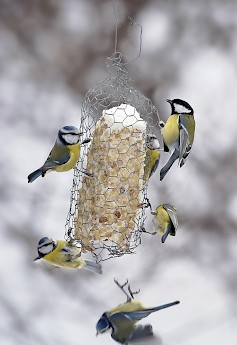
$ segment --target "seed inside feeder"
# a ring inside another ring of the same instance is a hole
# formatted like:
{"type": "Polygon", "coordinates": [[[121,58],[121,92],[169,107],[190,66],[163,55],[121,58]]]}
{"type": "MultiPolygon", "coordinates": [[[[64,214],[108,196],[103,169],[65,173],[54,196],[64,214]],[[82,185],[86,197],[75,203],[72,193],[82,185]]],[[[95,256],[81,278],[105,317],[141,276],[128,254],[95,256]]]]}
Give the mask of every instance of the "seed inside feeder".
{"type": "Polygon", "coordinates": [[[143,182],[145,151],[146,123],[142,119],[134,107],[128,104],[122,104],[119,106],[104,110],[96,125],[91,144],[88,150],[87,159],[87,171],[93,173],[93,177],[84,176],[82,180],[82,184],[78,198],[78,216],[76,220],[74,234],[76,239],[80,240],[84,249],[93,250],[96,242],[106,241],[110,240],[113,244],[117,246],[118,251],[125,251],[129,250],[129,243],[132,235],[136,230],[139,206],[143,201],[144,196],[142,192],[143,182]]]}

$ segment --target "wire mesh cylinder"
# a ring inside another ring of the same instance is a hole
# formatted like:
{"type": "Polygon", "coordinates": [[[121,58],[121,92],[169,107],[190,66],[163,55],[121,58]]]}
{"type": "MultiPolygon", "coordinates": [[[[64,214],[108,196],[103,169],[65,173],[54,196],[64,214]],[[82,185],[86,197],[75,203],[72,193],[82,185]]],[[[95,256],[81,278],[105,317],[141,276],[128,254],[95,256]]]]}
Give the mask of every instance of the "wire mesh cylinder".
{"type": "Polygon", "coordinates": [[[116,256],[120,256],[126,253],[133,253],[134,249],[140,244],[140,238],[145,219],[145,210],[147,187],[143,180],[146,150],[145,143],[147,133],[154,133],[158,120],[158,112],[149,99],[136,89],[121,62],[122,55],[118,53],[107,59],[108,77],[89,91],[86,96],[82,106],[82,115],[80,131],[84,133],[82,140],[91,137],[91,143],[81,148],[81,155],[75,170],[71,196],[71,203],[66,225],[66,237],[72,237],[81,243],[83,251],[91,251],[99,261],[116,256]],[[82,174],[83,169],[94,175],[92,177],[82,174]],[[106,248],[108,256],[103,255],[106,248]]]}

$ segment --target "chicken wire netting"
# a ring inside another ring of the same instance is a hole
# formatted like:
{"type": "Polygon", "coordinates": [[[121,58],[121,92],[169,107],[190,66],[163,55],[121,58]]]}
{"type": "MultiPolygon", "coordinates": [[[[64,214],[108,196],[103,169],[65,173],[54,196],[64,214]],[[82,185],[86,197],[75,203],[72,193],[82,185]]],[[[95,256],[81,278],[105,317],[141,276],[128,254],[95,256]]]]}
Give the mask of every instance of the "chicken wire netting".
{"type": "Polygon", "coordinates": [[[141,243],[141,235],[146,217],[145,211],[148,204],[147,191],[147,184],[144,180],[144,171],[146,155],[146,138],[147,134],[159,135],[159,117],[157,109],[148,98],[136,89],[125,68],[125,64],[122,63],[122,54],[117,52],[107,59],[108,77],[88,91],[82,104],[82,113],[80,130],[83,134],[82,141],[88,138],[92,140],[87,144],[81,146],[81,153],[74,174],[71,196],[70,208],[66,223],[65,239],[72,239],[77,241],[81,244],[83,252],[91,252],[98,262],[113,257],[134,253],[134,249],[141,243]]]}

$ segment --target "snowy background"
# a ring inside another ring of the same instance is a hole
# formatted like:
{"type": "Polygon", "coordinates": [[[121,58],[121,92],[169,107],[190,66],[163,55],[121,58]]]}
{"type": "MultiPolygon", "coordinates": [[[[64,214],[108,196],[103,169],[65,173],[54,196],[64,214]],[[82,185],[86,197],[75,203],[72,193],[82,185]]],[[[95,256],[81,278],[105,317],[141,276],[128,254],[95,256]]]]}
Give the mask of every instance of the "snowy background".
{"type": "MultiPolygon", "coordinates": [[[[237,177],[237,145],[236,95],[237,83],[237,4],[235,0],[178,1],[174,0],[134,1],[117,0],[118,30],[118,48],[128,62],[137,55],[139,48],[139,29],[129,23],[128,15],[143,26],[142,54],[129,68],[129,74],[139,88],[159,109],[161,117],[165,120],[170,113],[170,107],[165,98],[184,98],[194,107],[197,126],[194,146],[185,166],[181,170],[174,166],[163,181],[159,182],[158,174],[154,175],[150,184],[149,195],[153,205],[166,201],[175,204],[178,210],[180,226],[176,238],[168,238],[164,246],[158,238],[144,234],[136,255],[110,260],[103,264],[103,276],[98,276],[86,271],[66,271],[50,267],[42,262],[33,263],[38,241],[43,235],[62,239],[68,210],[73,171],[63,174],[50,174],[44,179],[39,179],[31,185],[27,185],[27,175],[42,164],[54,142],[58,129],[66,124],[79,126],[81,102],[87,90],[106,76],[105,60],[114,50],[114,21],[112,0],[0,0],[0,70],[1,168],[0,191],[1,198],[0,219],[1,224],[0,299],[0,343],[4,345],[86,345],[105,345],[114,343],[109,334],[95,337],[95,324],[103,312],[123,301],[124,297],[112,281],[115,276],[122,282],[129,278],[132,288],[141,290],[139,298],[150,307],[179,299],[182,304],[150,316],[143,323],[151,322],[156,334],[151,344],[176,345],[233,345],[237,338],[237,229],[237,177]]],[[[151,218],[148,214],[147,228],[151,227],[151,218]]],[[[167,160],[164,156],[160,166],[167,160]]]]}

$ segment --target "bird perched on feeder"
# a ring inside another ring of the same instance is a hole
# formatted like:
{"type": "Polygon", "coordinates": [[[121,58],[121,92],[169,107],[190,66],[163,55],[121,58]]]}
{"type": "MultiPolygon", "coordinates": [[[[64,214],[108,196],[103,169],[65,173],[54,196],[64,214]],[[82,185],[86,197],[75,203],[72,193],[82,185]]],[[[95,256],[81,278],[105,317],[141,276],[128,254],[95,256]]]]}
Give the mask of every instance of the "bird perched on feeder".
{"type": "Polygon", "coordinates": [[[37,247],[38,251],[38,257],[36,257],[34,261],[38,260],[42,258],[54,266],[64,268],[75,269],[79,269],[84,268],[99,274],[103,273],[102,272],[101,264],[86,260],[81,257],[81,249],[76,244],[76,242],[70,241],[69,242],[62,240],[54,240],[47,237],[43,237],[39,242],[37,247]]]}
{"type": "Polygon", "coordinates": [[[130,287],[128,284],[128,293],[123,289],[128,283],[128,280],[124,285],[120,285],[117,280],[114,280],[116,284],[120,287],[127,297],[127,301],[123,304],[117,306],[109,311],[103,313],[96,325],[97,334],[102,333],[110,329],[111,331],[111,337],[116,341],[122,344],[126,344],[130,341],[153,335],[152,326],[148,325],[141,326],[135,324],[140,320],[148,316],[152,313],[157,311],[163,309],[170,307],[179,303],[179,301],[174,302],[151,308],[146,308],[141,302],[134,300],[134,295],[140,292],[132,292],[130,287]]]}
{"type": "Polygon", "coordinates": [[[152,174],[156,171],[159,163],[160,155],[160,145],[158,140],[156,136],[151,134],[148,134],[146,138],[146,155],[145,159],[144,176],[144,182],[147,183],[152,174]]]}
{"type": "MultiPolygon", "coordinates": [[[[46,173],[51,171],[62,172],[68,171],[74,168],[78,160],[80,153],[80,146],[79,139],[82,134],[76,127],[72,126],[65,126],[59,130],[57,138],[55,143],[47,159],[42,167],[31,173],[28,177],[28,183],[31,183],[40,176],[44,177],[46,173]]],[[[84,144],[90,141],[90,139],[86,139],[81,143],[84,144]]]]}
{"type": "Polygon", "coordinates": [[[154,215],[152,222],[153,222],[155,232],[152,234],[157,234],[158,232],[161,236],[161,242],[164,243],[168,236],[168,235],[175,236],[178,226],[178,221],[177,217],[176,208],[172,205],[168,203],[158,205],[155,212],[154,211],[150,212],[154,215]]]}
{"type": "Polygon", "coordinates": [[[160,172],[160,180],[164,180],[163,179],[173,164],[178,158],[179,162],[179,166],[182,167],[184,164],[191,150],[194,139],[195,127],[194,112],[191,106],[187,102],[180,99],[167,100],[170,104],[172,109],[171,114],[168,119],[164,127],[162,124],[161,132],[163,137],[164,149],[165,152],[170,152],[171,155],[168,161],[165,165],[160,172]]]}

